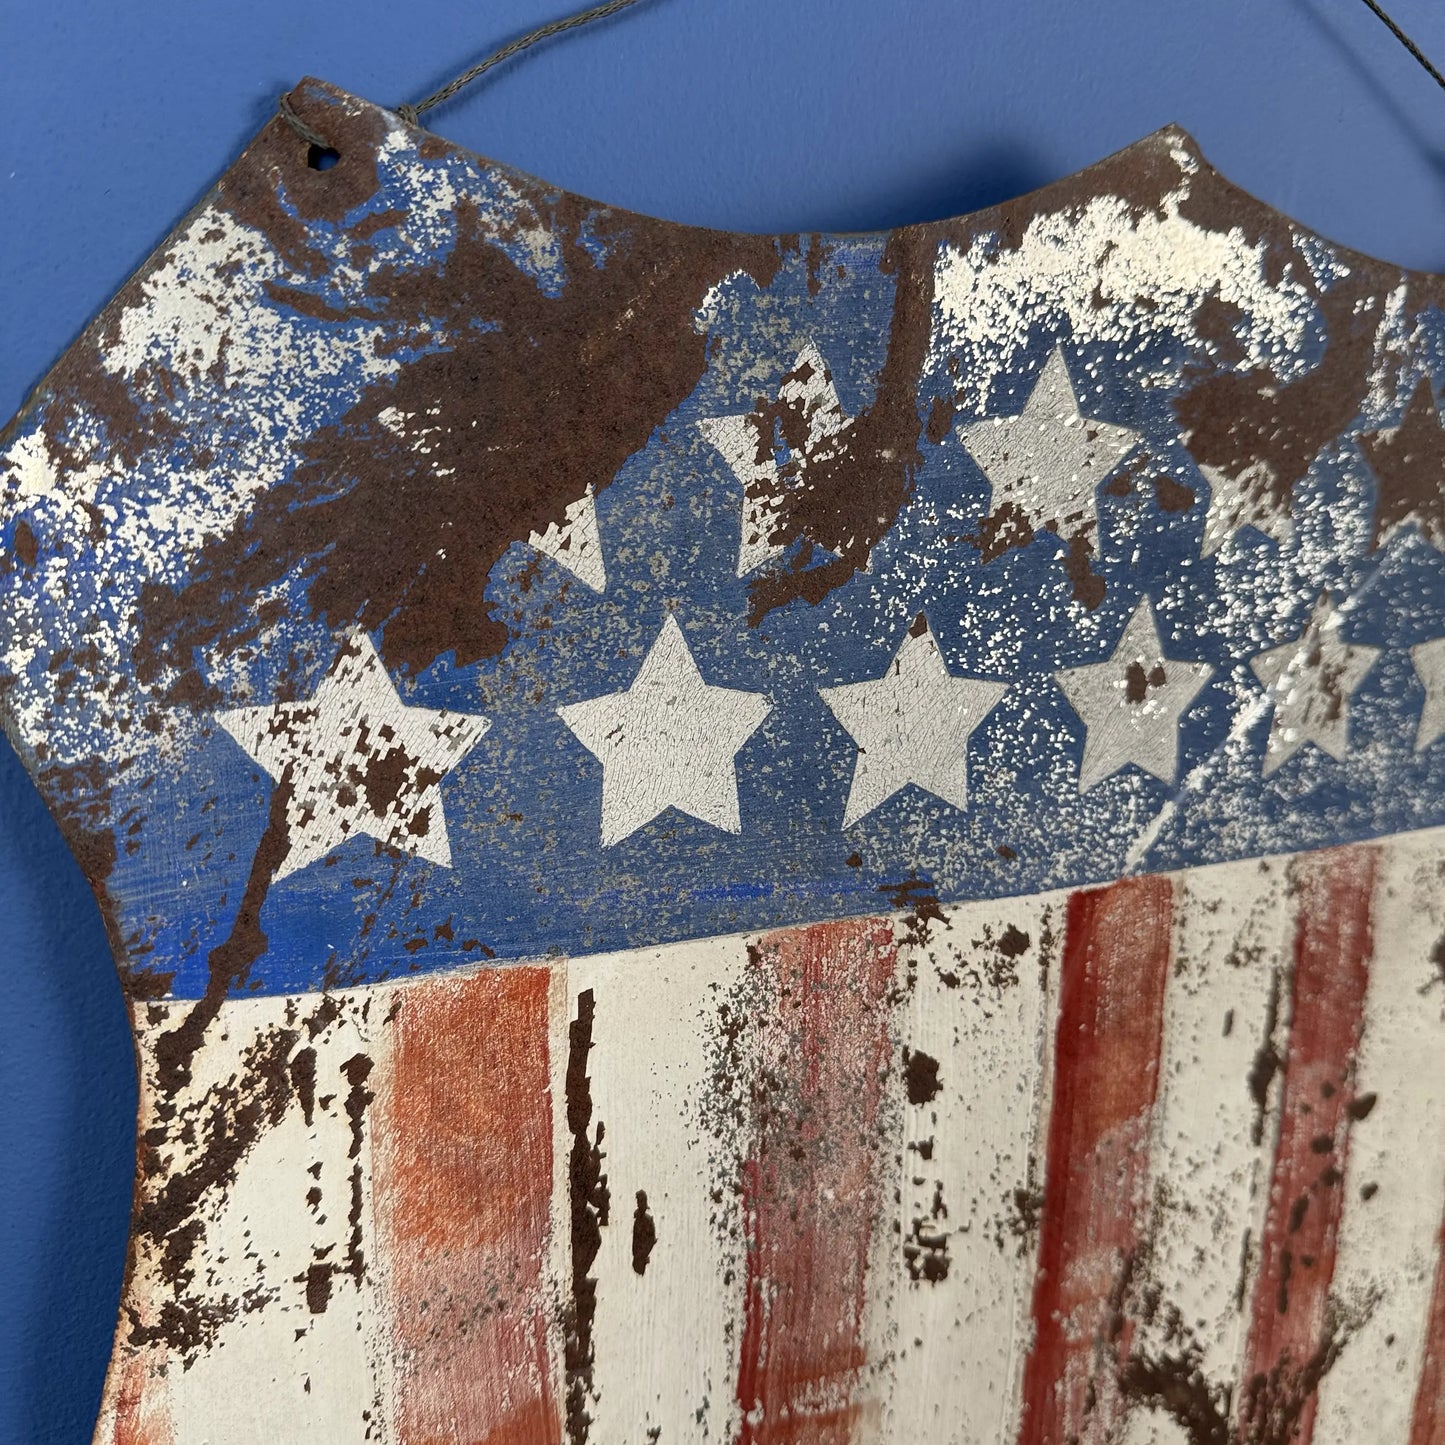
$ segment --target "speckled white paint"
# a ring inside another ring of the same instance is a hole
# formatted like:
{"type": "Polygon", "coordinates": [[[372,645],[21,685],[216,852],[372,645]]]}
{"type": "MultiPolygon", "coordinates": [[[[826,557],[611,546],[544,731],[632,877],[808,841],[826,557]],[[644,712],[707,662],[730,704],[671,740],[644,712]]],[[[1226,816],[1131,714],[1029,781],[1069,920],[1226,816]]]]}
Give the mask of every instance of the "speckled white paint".
{"type": "Polygon", "coordinates": [[[1313,304],[1298,283],[1271,284],[1264,271],[1264,247],[1250,245],[1240,231],[1209,232],[1179,214],[1189,181],[1184,177],[1179,188],[1165,196],[1161,208],[1136,216],[1123,198],[1109,194],[1041,215],[1030,221],[1017,245],[1001,251],[982,236],[965,251],[948,245],[940,254],[936,275],[938,323],[930,359],[937,366],[953,349],[963,352],[961,377],[968,405],[985,408],[1001,376],[1015,370],[1033,325],[1046,325],[1082,344],[1110,344],[1120,361],[1134,361],[1161,333],[1192,334],[1194,312],[1211,291],[1244,313],[1239,330],[1248,364],[1282,366],[1300,347],[1314,314],[1313,304]],[[1148,299],[1147,325],[1138,298],[1148,299]]]}

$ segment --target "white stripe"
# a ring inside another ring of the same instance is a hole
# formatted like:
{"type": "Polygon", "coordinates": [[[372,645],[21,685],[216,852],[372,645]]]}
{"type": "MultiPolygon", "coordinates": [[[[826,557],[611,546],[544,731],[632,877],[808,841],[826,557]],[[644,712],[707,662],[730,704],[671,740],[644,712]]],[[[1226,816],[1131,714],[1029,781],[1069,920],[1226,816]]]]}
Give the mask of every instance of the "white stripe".
{"type": "Polygon", "coordinates": [[[1367,1117],[1352,1123],[1346,1170],[1344,1208],[1332,1294],[1350,1313],[1377,1299],[1368,1320],[1350,1340],[1321,1386],[1314,1445],[1402,1445],[1408,1438],[1436,1266],[1438,1233],[1445,1199],[1445,1002],[1440,965],[1431,957],[1445,933],[1439,835],[1397,840],[1386,848],[1376,895],[1372,964],[1357,1077],[1357,1097],[1374,1093],[1377,1101],[1367,1117]]]}
{"type": "Polygon", "coordinates": [[[900,1045],[938,1060],[939,1093],[929,1102],[911,1105],[901,1084],[904,1118],[899,1235],[891,1235],[890,1280],[875,1283],[888,1291],[890,1318],[881,1343],[893,1362],[882,1438],[890,1445],[954,1445],[1013,1440],[1017,1425],[1022,1372],[1030,1339],[1029,1315],[1037,1245],[1035,1203],[1043,1169],[1044,1141],[1039,1110],[1045,1091],[1045,1059],[1052,1027],[1064,894],[951,908],[926,941],[902,942],[899,980],[914,979],[899,1012],[900,1045]],[[948,1274],[932,1283],[912,1278],[929,1261],[928,1251],[915,1255],[912,1273],[904,1249],[918,1248],[914,1220],[947,1244],[948,1274]]]}
{"type": "Polygon", "coordinates": [[[699,1105],[715,1093],[713,1041],[719,1002],[734,995],[747,961],[746,939],[733,937],[569,962],[569,998],[590,987],[595,997],[594,1044],[589,1063],[595,1122],[602,1121],[611,1212],[594,1272],[599,1282],[595,1324],[594,1417],[588,1435],[590,1445],[644,1445],[652,1437],[671,1445],[732,1438],[736,1365],[745,1273],[736,1194],[730,1189],[713,1198],[717,1180],[699,1105]],[[637,1191],[645,1192],[657,1239],[643,1275],[633,1269],[632,1240],[637,1191]]]}
{"type": "MultiPolygon", "coordinates": [[[[374,1377],[372,1324],[379,1315],[372,1276],[359,1282],[343,1271],[350,1239],[353,1164],[360,1163],[363,1192],[361,1258],[372,1268],[369,1129],[364,1129],[360,1160],[351,1159],[352,1126],[345,1107],[350,1086],[341,1066],[359,1052],[375,1057],[370,1041],[377,1030],[360,1016],[364,1003],[377,1015],[380,996],[342,995],[342,1015],[315,1038],[317,1100],[310,1126],[294,1100],[279,1124],[262,1132],[209,1221],[204,1249],[207,1264],[227,1266],[218,1294],[235,1300],[236,1315],[221,1327],[214,1346],[184,1370],[171,1370],[170,1387],[177,1441],[217,1445],[252,1445],[261,1440],[366,1439],[368,1423],[378,1414],[378,1383],[374,1377]],[[306,1271],[317,1259],[337,1265],[324,1312],[312,1313],[307,1302],[306,1271]],[[307,1203],[311,1189],[319,1190],[319,1202],[307,1203]]],[[[314,1009],[315,1000],[273,998],[227,1003],[220,1022],[225,1031],[206,1043],[197,1074],[219,1065],[224,1075],[253,1042],[314,1009]]],[[[375,1065],[366,1086],[374,1092],[379,1080],[375,1065]]],[[[312,1044],[303,1030],[295,1048],[312,1044]]]]}
{"type": "MultiPolygon", "coordinates": [[[[1294,923],[1287,892],[1287,859],[1196,869],[1175,881],[1173,958],[1164,1004],[1160,1091],[1156,1104],[1149,1170],[1151,1204],[1148,1285],[1158,1291],[1158,1309],[1151,1323],[1140,1322],[1133,1348],[1148,1358],[1178,1357],[1186,1346],[1199,1350],[1199,1365],[1208,1382],[1220,1388],[1233,1384],[1248,1330],[1254,1253],[1264,1218],[1281,1080],[1274,1076],[1262,1112],[1251,1091],[1251,1075],[1265,1046],[1271,993],[1278,992],[1275,1044],[1283,1048],[1294,923]]],[[[1170,1440],[1173,1427],[1156,1419],[1157,1438],[1170,1440]]],[[[1153,1438],[1138,1420],[1129,1439],[1153,1438]]]]}

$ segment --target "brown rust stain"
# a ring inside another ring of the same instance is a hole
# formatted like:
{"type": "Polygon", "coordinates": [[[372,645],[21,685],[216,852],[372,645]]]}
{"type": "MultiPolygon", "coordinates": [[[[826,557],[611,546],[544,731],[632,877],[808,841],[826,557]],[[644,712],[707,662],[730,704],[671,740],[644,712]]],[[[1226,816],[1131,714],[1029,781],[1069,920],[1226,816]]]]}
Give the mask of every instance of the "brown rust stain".
{"type": "MultiPolygon", "coordinates": [[[[312,276],[322,276],[331,262],[312,240],[317,227],[340,227],[347,215],[370,200],[379,189],[378,148],[387,124],[382,113],[373,107],[346,101],[329,105],[303,84],[286,97],[302,119],[329,136],[338,154],[336,164],[323,172],[307,165],[308,146],[279,117],[266,127],[222,180],[215,193],[218,207],[266,236],[290,269],[312,276]]],[[[375,227],[360,230],[363,237],[375,227]]]]}
{"type": "Polygon", "coordinates": [[[1246,360],[1247,352],[1237,333],[1238,326],[1246,319],[1246,314],[1240,306],[1221,297],[1219,288],[1215,287],[1200,303],[1195,310],[1193,319],[1195,331],[1222,365],[1236,365],[1246,360]]]}
{"type": "MultiPolygon", "coordinates": [[[[403,364],[395,379],[373,384],[341,420],[302,443],[293,480],[269,490],[234,530],[203,548],[189,584],[177,591],[152,586],[142,599],[137,666],[144,681],[192,668],[195,649],[234,646],[256,631],[248,599],[290,572],[309,579],[311,607],[332,622],[381,629],[387,665],[419,671],[448,649],[464,664],[499,653],[510,634],[483,595],[489,570],[513,542],[564,520],[564,510],[590,488],[602,489],[703,377],[708,341],[693,321],[708,288],[740,270],[767,286],[791,241],[694,231],[612,213],[519,180],[525,223],[544,227],[556,240],[566,280],[550,295],[503,248],[509,239],[466,198],[456,208],[457,243],[439,267],[383,268],[368,285],[367,316],[387,329],[392,351],[423,350],[403,364]],[[606,263],[598,265],[589,246],[607,249],[606,263]]],[[[274,215],[277,173],[257,170],[224,187],[220,198],[284,249],[288,228],[274,215]]]]}
{"type": "Polygon", "coordinates": [[[909,1103],[915,1106],[922,1106],[936,1098],[942,1087],[939,1074],[939,1061],[925,1052],[905,1047],[903,1051],[903,1078],[909,1103]]]}
{"type": "Polygon", "coordinates": [[[936,252],[939,244],[938,228],[904,228],[888,236],[879,265],[882,273],[894,279],[895,291],[889,339],[873,403],[807,465],[805,485],[782,493],[771,540],[784,548],[803,539],[839,555],[814,567],[801,555],[790,566],[758,576],[751,584],[749,620],[755,627],[772,611],[799,599],[814,605],[867,566],[872,549],[891,527],[912,492],[914,476],[922,461],[920,442],[924,431],[916,394],[931,331],[936,252]]]}
{"type": "Polygon", "coordinates": [[[1270,505],[1284,515],[1290,512],[1294,484],[1303,477],[1322,448],[1348,430],[1357,417],[1368,386],[1385,299],[1377,277],[1366,271],[1344,277],[1319,296],[1317,303],[1325,333],[1325,344],[1319,363],[1302,377],[1287,383],[1266,366],[1240,371],[1219,369],[1211,360],[1186,367],[1186,380],[1192,382],[1173,404],[1188,450],[1199,465],[1214,467],[1235,480],[1250,472],[1270,505]]]}
{"type": "MultiPolygon", "coordinates": [[[[346,1250],[342,1259],[330,1259],[331,1245],[324,1246],[304,1277],[309,1311],[314,1314],[324,1313],[330,1298],[334,1276],[344,1273],[360,1286],[366,1275],[366,1258],[363,1246],[363,1214],[365,1191],[365,1181],[361,1157],[365,1136],[365,1120],[375,1096],[367,1084],[375,1064],[367,1054],[355,1054],[340,1066],[349,1087],[344,1104],[350,1131],[348,1157],[351,1162],[349,1177],[350,1200],[348,1209],[346,1250]]],[[[314,1051],[303,1048],[292,1061],[293,1085],[296,1081],[296,1062],[314,1051]]],[[[297,1091],[303,1110],[307,1110],[307,1097],[302,1091],[307,1081],[303,1080],[297,1091]]],[[[319,1202],[320,1190],[311,1192],[319,1202]]],[[[306,1121],[310,1123],[310,1112],[305,1112],[306,1121]]]]}
{"type": "Polygon", "coordinates": [[[1377,548],[1396,528],[1414,521],[1427,541],[1445,551],[1445,439],[1429,378],[1421,377],[1397,427],[1367,433],[1360,438],[1360,448],[1378,479],[1379,489],[1372,534],[1372,548],[1377,548]]]}
{"type": "Polygon", "coordinates": [[[143,1247],[154,1255],[159,1279],[170,1294],[159,1302],[153,1319],[144,1319],[132,1309],[128,1339],[132,1345],[162,1344],[177,1354],[190,1355],[211,1344],[218,1328],[236,1314],[239,1304],[232,1298],[211,1299],[190,1288],[197,1274],[193,1260],[206,1235],[205,1204],[234,1182],[241,1163],[262,1133],[280,1122],[295,1096],[286,1064],[299,1035],[293,1029],[276,1029],[245,1050],[236,1076],[208,1091],[198,1108],[181,1117],[162,1101],[155,1110],[161,1122],[141,1143],[139,1166],[140,1182],[132,1223],[132,1251],[143,1247]],[[196,1129],[201,1144],[195,1160],[185,1168],[171,1171],[167,1148],[173,1129],[179,1136],[196,1129]]]}
{"type": "Polygon", "coordinates": [[[174,1095],[191,1080],[191,1061],[231,991],[245,981],[251,965],[267,951],[267,937],[260,925],[260,917],[272,880],[290,848],[287,813],[292,791],[289,766],[273,790],[267,822],[256,851],[241,902],[228,937],[208,954],[208,980],[203,994],[179,1025],[155,1040],[156,1081],[162,1095],[174,1095]]]}
{"type": "Polygon", "coordinates": [[[900,882],[880,884],[876,890],[888,899],[892,910],[903,914],[904,935],[902,941],[921,947],[927,944],[931,936],[932,925],[937,924],[946,929],[950,925],[937,896],[934,880],[912,872],[900,882]]]}
{"type": "Polygon", "coordinates": [[[644,1277],[657,1240],[656,1223],[650,1211],[646,1192],[639,1189],[636,1193],[636,1206],[634,1214],[631,1246],[632,1268],[637,1275],[644,1277]]]}
{"type": "Polygon", "coordinates": [[[289,1064],[289,1072],[292,1086],[303,1113],[303,1118],[308,1127],[313,1123],[316,1100],[316,1050],[309,1045],[296,1051],[289,1064]]]}
{"type": "Polygon", "coordinates": [[[1153,478],[1157,504],[1162,512],[1175,513],[1187,511],[1197,502],[1197,494],[1192,488],[1164,475],[1158,475],[1153,478]]]}
{"type": "Polygon", "coordinates": [[[949,1246],[949,1234],[946,1222],[948,1212],[943,1196],[941,1183],[936,1183],[927,1212],[913,1217],[903,1241],[902,1251],[905,1270],[910,1280],[919,1283],[933,1285],[947,1279],[952,1264],[949,1246]]]}
{"type": "MultiPolygon", "coordinates": [[[[1172,1348],[1156,1352],[1135,1348],[1119,1369],[1117,1380],[1120,1393],[1135,1410],[1148,1409],[1169,1416],[1190,1445],[1289,1445],[1302,1439],[1301,1428],[1321,1385],[1354,1336],[1374,1312],[1371,1300],[1348,1309],[1331,1299],[1321,1342],[1298,1366],[1255,1378],[1244,1387],[1251,1420],[1242,1426],[1233,1416],[1234,1405],[1232,1384],[1209,1379],[1202,1367],[1203,1351],[1182,1314],[1166,1302],[1145,1298],[1135,1309],[1142,1316],[1168,1315],[1167,1331],[1178,1343],[1172,1348]]],[[[1126,1316],[1122,1307],[1114,1330],[1119,1331],[1126,1316]]],[[[1136,1291],[1145,1296],[1147,1283],[1136,1291]]]]}
{"type": "Polygon", "coordinates": [[[931,404],[925,430],[925,434],[930,443],[936,446],[941,445],[949,436],[952,429],[956,408],[953,398],[935,397],[931,404]]]}
{"type": "MultiPolygon", "coordinates": [[[[587,1058],[592,1048],[596,1005],[594,992],[589,989],[578,994],[575,1017],[569,1025],[569,1051],[566,1072],[566,1117],[572,1143],[568,1169],[571,1252],[570,1296],[567,1303],[564,1360],[566,1379],[566,1429],[571,1445],[585,1445],[591,1420],[589,1410],[595,1360],[594,1326],[597,1304],[597,1281],[592,1272],[609,1218],[610,1198],[603,1160],[604,1124],[599,1121],[592,1133],[593,1104],[587,1058]]],[[[645,1216],[645,1195],[638,1194],[639,1214],[645,1216]]],[[[634,1228],[634,1268],[638,1260],[636,1224],[634,1228]]]]}
{"type": "Polygon", "coordinates": [[[241,1163],[263,1133],[279,1124],[293,1102],[299,1102],[308,1119],[315,1106],[315,1065],[313,1049],[296,1050],[302,1027],[315,1023],[315,1015],[300,1026],[272,1029],[244,1051],[239,1070],[195,1099],[187,1099],[194,1059],[233,988],[243,982],[252,963],[265,951],[266,939],[258,920],[273,875],[288,847],[285,815],[291,789],[285,778],[274,790],[271,810],[231,934],[211,952],[207,990],[178,1024],[157,1036],[151,1050],[154,1125],[138,1140],[137,1188],[132,1221],[130,1271],[142,1252],[149,1256],[168,1295],[146,1319],[131,1308],[128,1338],[135,1345],[161,1344],[184,1356],[206,1347],[240,1306],[231,1296],[215,1298],[191,1287],[196,1278],[195,1254],[204,1248],[208,1205],[235,1181],[241,1163]],[[195,1155],[185,1167],[173,1167],[171,1151],[177,1143],[199,1142],[195,1155]]]}

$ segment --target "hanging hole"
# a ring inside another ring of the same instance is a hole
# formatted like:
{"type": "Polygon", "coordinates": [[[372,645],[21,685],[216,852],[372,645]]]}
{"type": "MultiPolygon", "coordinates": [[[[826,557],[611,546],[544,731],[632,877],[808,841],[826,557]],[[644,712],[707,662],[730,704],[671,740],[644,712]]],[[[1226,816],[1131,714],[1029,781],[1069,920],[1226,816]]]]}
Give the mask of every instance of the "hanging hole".
{"type": "Polygon", "coordinates": [[[312,170],[323,171],[329,170],[337,164],[340,158],[339,152],[334,148],[313,144],[308,148],[307,163],[312,170]]]}

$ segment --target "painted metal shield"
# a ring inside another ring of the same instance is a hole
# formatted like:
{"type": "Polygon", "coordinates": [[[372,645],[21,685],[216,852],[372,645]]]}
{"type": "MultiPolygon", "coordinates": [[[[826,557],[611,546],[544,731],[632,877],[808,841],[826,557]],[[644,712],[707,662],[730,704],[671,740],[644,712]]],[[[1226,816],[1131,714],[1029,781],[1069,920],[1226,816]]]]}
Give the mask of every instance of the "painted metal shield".
{"type": "Polygon", "coordinates": [[[1330,246],[1219,179],[1177,129],[994,211],[884,234],[772,238],[705,232],[614,211],[481,160],[338,90],[308,81],[292,103],[341,155],[321,171],[286,124],[273,122],[57,366],[1,441],[0,663],[4,724],[96,887],[131,1004],[142,1082],[131,1259],[98,1437],[106,1445],[916,1442],[1438,1445],[1445,1440],[1445,456],[1445,285],[1330,246]]]}

